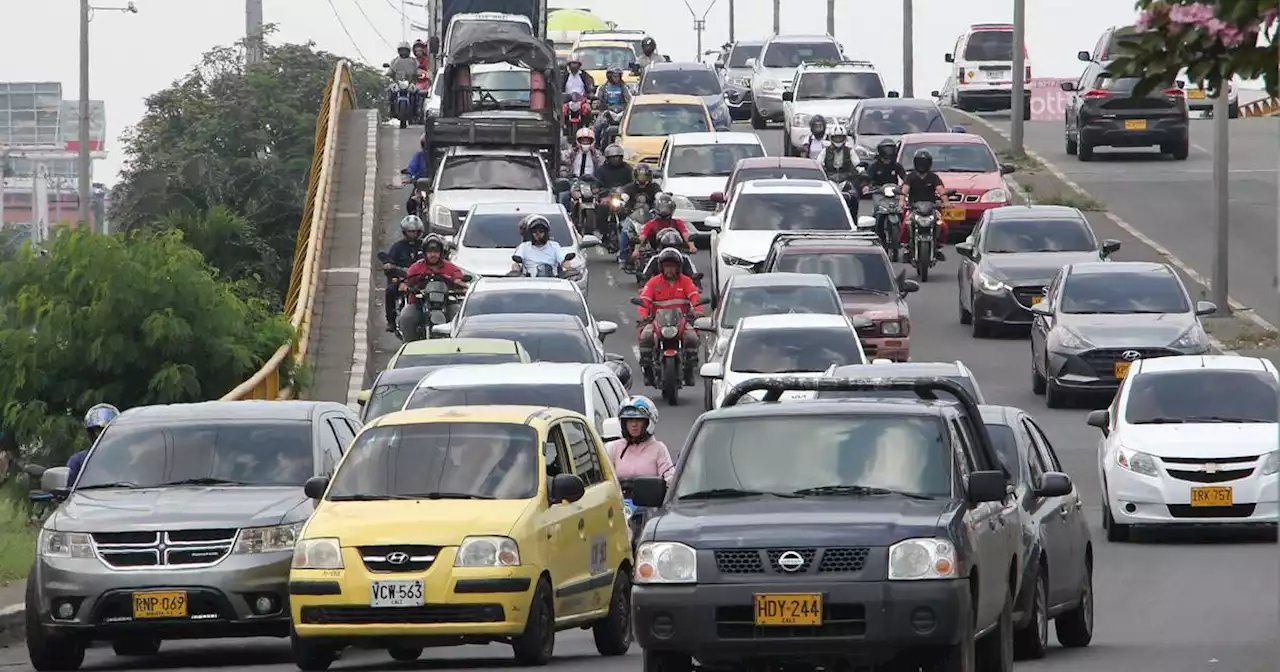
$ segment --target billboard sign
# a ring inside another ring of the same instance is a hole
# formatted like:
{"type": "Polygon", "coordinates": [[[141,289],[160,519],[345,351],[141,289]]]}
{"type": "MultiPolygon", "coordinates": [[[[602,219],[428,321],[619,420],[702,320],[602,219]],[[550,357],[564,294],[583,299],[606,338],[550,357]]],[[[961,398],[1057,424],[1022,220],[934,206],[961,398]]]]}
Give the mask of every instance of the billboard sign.
{"type": "Polygon", "coordinates": [[[1032,78],[1030,82],[1031,98],[1031,121],[1062,121],[1065,117],[1065,113],[1070,103],[1072,94],[1062,90],[1060,85],[1064,82],[1075,82],[1077,78],[1032,78]]]}

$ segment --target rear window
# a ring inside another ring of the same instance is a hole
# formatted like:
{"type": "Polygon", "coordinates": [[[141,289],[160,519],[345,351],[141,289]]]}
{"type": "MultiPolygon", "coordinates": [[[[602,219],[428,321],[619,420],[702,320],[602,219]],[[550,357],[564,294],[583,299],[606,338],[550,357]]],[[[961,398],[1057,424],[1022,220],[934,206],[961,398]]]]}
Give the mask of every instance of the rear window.
{"type": "MultiPolygon", "coordinates": [[[[886,390],[877,390],[875,391],[835,391],[819,392],[815,398],[830,399],[855,398],[904,398],[915,399],[919,397],[912,391],[886,390]]],[[[976,380],[970,377],[956,376],[942,376],[945,378],[960,385],[980,404],[986,403],[981,390],[977,385],[976,380]]]]}
{"type": "Polygon", "coordinates": [[[886,95],[878,75],[872,72],[815,72],[801,76],[795,96],[796,100],[838,100],[880,98],[886,95]]]}
{"type": "Polygon", "coordinates": [[[631,105],[624,135],[641,137],[664,136],[681,133],[704,132],[712,132],[706,109],[703,105],[661,104],[631,105]]]}
{"type": "MultiPolygon", "coordinates": [[[[519,229],[519,222],[530,213],[474,214],[468,217],[462,236],[462,247],[485,249],[516,249],[523,241],[519,229]]],[[[551,228],[550,238],[566,245],[574,241],[568,221],[559,211],[542,214],[549,220],[551,228]]]]}
{"type": "Polygon", "coordinates": [[[726,176],[731,173],[741,159],[764,156],[764,150],[759,144],[711,144],[679,146],[672,149],[670,161],[667,171],[667,177],[696,177],[722,175],[726,176]]]}
{"type": "Polygon", "coordinates": [[[807,373],[822,372],[834,364],[838,366],[865,363],[856,336],[847,329],[825,328],[806,329],[751,329],[737,335],[730,370],[739,373],[762,374],[807,373]]]}
{"type": "Polygon", "coordinates": [[[989,30],[987,31],[978,31],[971,34],[967,42],[963,60],[978,62],[989,61],[1009,62],[1013,60],[1013,51],[1014,33],[1010,30],[989,30]]]}
{"type": "Polygon", "coordinates": [[[948,127],[944,118],[935,107],[910,107],[903,105],[865,109],[859,117],[855,133],[859,135],[904,135],[914,133],[937,132],[946,132],[948,127]]]}
{"type": "Polygon", "coordinates": [[[842,315],[842,308],[836,295],[828,286],[796,285],[779,285],[777,286],[739,287],[727,293],[721,313],[721,327],[733,329],[741,318],[750,316],[795,313],[842,315]]]}
{"type": "Polygon", "coordinates": [[[453,406],[517,405],[550,406],[585,413],[584,389],[578,385],[518,385],[498,384],[439,388],[426,387],[415,390],[404,405],[404,409],[435,408],[453,406]]]}
{"type": "Polygon", "coordinates": [[[741,68],[746,67],[746,62],[750,59],[758,58],[763,45],[738,45],[733,48],[730,54],[727,67],[732,68],[741,68]]]}
{"type": "Polygon", "coordinates": [[[762,66],[768,68],[796,68],[806,61],[837,61],[843,58],[837,45],[833,42],[798,43],[782,42],[773,42],[763,56],[762,66]]]}
{"type": "Polygon", "coordinates": [[[394,369],[429,366],[486,365],[504,363],[512,363],[521,361],[514,349],[510,352],[502,353],[439,353],[402,355],[396,360],[394,369]]]}
{"type": "Polygon", "coordinates": [[[529,354],[532,361],[542,361],[566,363],[598,363],[598,356],[587,340],[585,334],[577,331],[530,330],[469,328],[464,323],[457,337],[494,338],[518,341],[529,354]]]}
{"type": "Polygon", "coordinates": [[[1124,50],[1123,42],[1132,38],[1138,32],[1135,27],[1130,26],[1117,29],[1113,31],[1104,52],[1099,55],[1101,60],[1113,60],[1119,56],[1124,50]]]}
{"type": "Polygon", "coordinates": [[[639,88],[638,94],[664,94],[706,96],[720,95],[723,91],[719,78],[711,69],[681,69],[647,70],[639,88]]]}
{"type": "Polygon", "coordinates": [[[853,291],[862,290],[891,296],[897,290],[893,272],[886,257],[882,253],[850,252],[813,252],[789,251],[779,256],[775,271],[826,275],[832,279],[838,290],[853,291]]]}
{"type": "Polygon", "coordinates": [[[825,173],[817,166],[810,168],[790,167],[747,168],[737,171],[735,181],[730,187],[731,188],[741,183],[761,179],[807,179],[826,180],[825,173]]]}
{"type": "Polygon", "coordinates": [[[994,173],[999,171],[999,167],[993,154],[987,145],[974,143],[917,143],[903,146],[900,152],[901,160],[910,165],[912,157],[920,150],[927,150],[933,158],[933,171],[940,173],[945,172],[968,173],[994,173]]]}

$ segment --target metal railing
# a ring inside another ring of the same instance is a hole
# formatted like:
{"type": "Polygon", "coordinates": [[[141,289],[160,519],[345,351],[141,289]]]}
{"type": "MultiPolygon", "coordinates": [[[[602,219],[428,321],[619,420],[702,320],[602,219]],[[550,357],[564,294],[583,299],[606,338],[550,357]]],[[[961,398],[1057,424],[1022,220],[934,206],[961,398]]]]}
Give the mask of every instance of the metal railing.
{"type": "Polygon", "coordinates": [[[1257,100],[1240,106],[1240,117],[1263,117],[1280,116],[1280,99],[1274,97],[1257,100]]]}
{"type": "Polygon", "coordinates": [[[281,383],[281,368],[288,364],[296,370],[306,359],[321,259],[322,247],[329,219],[330,200],[333,188],[335,166],[338,150],[339,127],[343,111],[356,108],[357,103],[348,62],[343,60],[337,63],[326,90],[325,99],[316,124],[315,147],[309,178],[307,198],[299,228],[284,312],[289,315],[296,336],[290,343],[282,345],[254,375],[223,396],[221,400],[272,399],[288,399],[293,392],[281,383]]]}

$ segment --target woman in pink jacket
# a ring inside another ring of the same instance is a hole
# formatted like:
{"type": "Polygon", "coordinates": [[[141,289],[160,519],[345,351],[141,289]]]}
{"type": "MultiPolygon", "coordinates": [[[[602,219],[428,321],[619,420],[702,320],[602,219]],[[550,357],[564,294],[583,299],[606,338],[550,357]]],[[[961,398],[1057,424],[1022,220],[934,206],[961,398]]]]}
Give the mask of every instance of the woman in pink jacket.
{"type": "Polygon", "coordinates": [[[620,480],[647,477],[661,477],[670,483],[674,474],[674,466],[668,447],[652,435],[657,426],[659,414],[656,405],[647,397],[636,395],[624,400],[619,410],[618,417],[622,427],[623,437],[607,444],[606,449],[617,476],[620,480]]]}

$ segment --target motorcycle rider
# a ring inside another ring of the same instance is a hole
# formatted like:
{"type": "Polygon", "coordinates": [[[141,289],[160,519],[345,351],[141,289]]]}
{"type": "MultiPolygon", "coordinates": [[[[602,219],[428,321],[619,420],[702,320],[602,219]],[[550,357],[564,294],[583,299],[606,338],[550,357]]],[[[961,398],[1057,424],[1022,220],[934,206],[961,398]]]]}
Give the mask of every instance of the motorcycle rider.
{"type": "MultiPolygon", "coordinates": [[[[901,203],[904,212],[910,214],[910,206],[915,203],[927,202],[942,203],[945,198],[945,187],[940,177],[932,170],[933,158],[928,150],[920,149],[912,156],[913,171],[909,172],[903,180],[901,203]]],[[[935,227],[935,258],[939,261],[946,260],[941,248],[946,238],[946,220],[940,220],[939,226],[935,227]]],[[[907,244],[909,240],[908,231],[909,217],[903,216],[900,231],[900,243],[907,244]]],[[[913,252],[909,246],[904,253],[910,256],[913,252]]]]}
{"type": "Polygon", "coordinates": [[[606,444],[606,451],[618,479],[629,479],[649,477],[660,477],[671,483],[675,469],[669,450],[665,444],[653,435],[658,426],[659,412],[657,406],[649,398],[639,395],[634,395],[623,400],[617,415],[624,436],[606,444]]]}
{"type": "MultiPolygon", "coordinates": [[[[384,272],[399,269],[407,274],[408,270],[418,259],[422,252],[425,227],[421,219],[415,215],[407,215],[400,222],[402,238],[390,247],[387,254],[388,261],[383,263],[384,272]]],[[[384,305],[388,332],[394,332],[396,327],[398,294],[401,290],[400,283],[392,282],[388,276],[388,283],[384,293],[384,305]]]]}
{"type": "MultiPolygon", "coordinates": [[[[433,234],[426,237],[422,244],[423,256],[417,260],[408,268],[405,280],[402,283],[402,291],[411,292],[417,291],[425,278],[432,275],[441,277],[448,281],[457,292],[465,292],[468,286],[463,279],[464,274],[462,269],[447,260],[445,240],[433,234]]],[[[424,318],[423,307],[407,300],[397,319],[403,341],[410,342],[418,339],[417,331],[424,318]]],[[[454,318],[455,304],[449,301],[446,305],[446,317],[450,320],[454,318]]]]}
{"type": "MultiPolygon", "coordinates": [[[[565,178],[596,181],[597,173],[605,163],[605,157],[595,145],[595,135],[591,128],[582,128],[577,131],[574,145],[564,156],[562,160],[562,171],[565,178]]],[[[560,194],[560,203],[572,214],[572,195],[570,190],[560,194]]]]}
{"type": "MultiPolygon", "coordinates": [[[[904,168],[896,159],[898,145],[893,140],[886,138],[879,142],[876,148],[876,157],[867,167],[867,174],[866,178],[871,188],[874,207],[878,207],[880,202],[884,198],[883,189],[886,185],[899,185],[907,176],[904,168]]],[[[889,241],[893,233],[885,229],[885,223],[881,218],[877,218],[877,234],[885,241],[889,241]]],[[[892,261],[897,262],[898,250],[895,245],[890,252],[892,261]]]]}
{"type": "Polygon", "coordinates": [[[68,459],[67,466],[69,470],[68,487],[73,486],[82,468],[84,460],[98,438],[110,423],[120,415],[120,411],[113,405],[105,403],[93,405],[86,413],[83,420],[89,444],[89,448],[76,452],[68,459]]]}
{"type": "Polygon", "coordinates": [[[419,69],[430,73],[429,64],[429,54],[428,45],[420,39],[415,41],[412,47],[413,56],[418,60],[419,69]]]}
{"type": "Polygon", "coordinates": [[[642,54],[637,60],[638,69],[642,72],[654,63],[666,62],[666,58],[657,52],[654,38],[646,36],[641,43],[641,48],[642,54]]]}
{"type": "Polygon", "coordinates": [[[827,136],[829,143],[816,158],[822,167],[828,179],[842,189],[845,198],[850,207],[851,214],[856,220],[860,197],[855,184],[857,180],[856,167],[857,162],[847,142],[847,134],[843,126],[838,123],[832,126],[827,136]]]}
{"type": "Polygon", "coordinates": [[[649,219],[649,210],[645,204],[637,204],[632,198],[627,204],[634,208],[620,226],[619,239],[619,259],[627,268],[631,268],[627,263],[631,257],[630,253],[632,246],[638,244],[643,226],[649,219]]]}
{"type": "MultiPolygon", "coordinates": [[[[662,272],[648,280],[639,294],[644,301],[638,308],[639,323],[643,325],[640,331],[638,345],[640,353],[639,358],[646,386],[654,386],[654,372],[653,353],[655,345],[655,329],[652,323],[656,303],[682,299],[690,302],[694,315],[702,315],[702,308],[698,305],[700,294],[693,280],[681,272],[684,259],[677,249],[669,248],[660,252],[656,257],[662,272]]],[[[694,372],[697,367],[698,338],[693,330],[687,328],[683,334],[684,362],[684,385],[694,385],[694,372]]]]}
{"type": "Polygon", "coordinates": [[[411,185],[415,185],[415,189],[411,189],[410,195],[406,203],[406,213],[414,215],[418,214],[418,204],[415,199],[417,179],[428,178],[429,162],[426,150],[427,143],[425,135],[419,139],[420,149],[413,154],[407,167],[401,171],[406,182],[411,185]]]}
{"type": "Polygon", "coordinates": [[[550,221],[544,216],[536,213],[526,216],[520,223],[521,228],[528,233],[530,240],[521,243],[514,253],[523,260],[523,265],[514,263],[511,270],[532,277],[537,275],[538,265],[548,265],[557,270],[570,270],[569,261],[565,258],[568,252],[552,239],[550,221]]]}
{"type": "MultiPolygon", "coordinates": [[[[647,245],[652,248],[657,249],[657,234],[665,228],[675,228],[687,243],[687,249],[690,254],[696,253],[697,249],[690,236],[687,226],[683,220],[674,217],[675,205],[674,200],[670,194],[664,192],[657,195],[653,201],[653,219],[646,223],[641,231],[640,238],[641,245],[647,245]]],[[[633,256],[638,256],[640,251],[639,244],[633,252],[633,256]]]]}
{"type": "Polygon", "coordinates": [[[561,90],[568,100],[574,93],[578,94],[583,98],[588,98],[598,89],[590,75],[582,69],[581,56],[576,52],[571,55],[566,63],[565,77],[561,84],[561,90]]]}
{"type": "MultiPolygon", "coordinates": [[[[407,42],[401,42],[397,48],[398,56],[389,63],[386,75],[395,84],[402,80],[412,83],[417,82],[420,65],[418,59],[413,56],[411,45],[407,42]]],[[[392,117],[395,117],[397,92],[393,87],[389,92],[389,104],[392,117]]],[[[417,91],[415,86],[411,91],[417,91]]]]}
{"type": "Polygon", "coordinates": [[[825,118],[821,115],[815,115],[810,121],[809,125],[810,133],[805,142],[804,146],[800,148],[800,156],[808,158],[816,158],[821,155],[826,146],[826,123],[825,118]]]}
{"type": "MultiPolygon", "coordinates": [[[[620,111],[625,110],[630,103],[632,98],[630,90],[622,81],[623,74],[621,68],[615,65],[609,67],[606,73],[606,81],[599,86],[594,93],[595,103],[598,109],[620,111]]],[[[595,135],[603,138],[605,129],[609,124],[602,113],[597,119],[594,128],[595,135]]]]}

